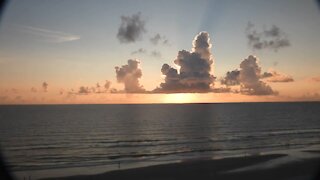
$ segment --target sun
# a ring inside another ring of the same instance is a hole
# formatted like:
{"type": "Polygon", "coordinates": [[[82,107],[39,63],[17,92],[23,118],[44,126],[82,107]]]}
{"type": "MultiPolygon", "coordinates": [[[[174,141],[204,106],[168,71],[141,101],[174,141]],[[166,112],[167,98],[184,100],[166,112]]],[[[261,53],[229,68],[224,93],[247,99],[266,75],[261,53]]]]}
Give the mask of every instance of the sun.
{"type": "Polygon", "coordinates": [[[190,93],[176,93],[174,94],[166,94],[163,101],[165,103],[190,103],[195,102],[196,98],[194,94],[190,93]]]}

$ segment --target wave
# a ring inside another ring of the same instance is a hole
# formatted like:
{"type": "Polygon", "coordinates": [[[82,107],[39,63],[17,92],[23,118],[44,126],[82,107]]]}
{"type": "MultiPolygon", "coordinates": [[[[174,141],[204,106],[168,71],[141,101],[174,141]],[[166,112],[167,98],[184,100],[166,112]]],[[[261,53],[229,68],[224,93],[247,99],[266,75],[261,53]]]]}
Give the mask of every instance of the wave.
{"type": "Polygon", "coordinates": [[[207,144],[223,142],[250,141],[254,142],[254,140],[262,140],[269,139],[270,137],[274,138],[276,136],[278,137],[292,135],[300,135],[303,139],[302,133],[303,135],[318,136],[320,133],[320,129],[307,129],[303,130],[288,130],[270,131],[247,133],[239,133],[235,135],[230,133],[220,134],[224,138],[204,137],[198,137],[187,139],[172,138],[146,139],[136,139],[114,140],[103,140],[99,139],[95,141],[89,141],[85,140],[81,141],[69,141],[52,143],[46,143],[40,142],[36,145],[32,145],[24,146],[18,145],[4,148],[9,151],[38,150],[43,150],[66,149],[79,149],[77,150],[92,148],[106,148],[110,149],[123,148],[137,148],[142,147],[165,146],[189,145],[196,144],[207,144]]]}

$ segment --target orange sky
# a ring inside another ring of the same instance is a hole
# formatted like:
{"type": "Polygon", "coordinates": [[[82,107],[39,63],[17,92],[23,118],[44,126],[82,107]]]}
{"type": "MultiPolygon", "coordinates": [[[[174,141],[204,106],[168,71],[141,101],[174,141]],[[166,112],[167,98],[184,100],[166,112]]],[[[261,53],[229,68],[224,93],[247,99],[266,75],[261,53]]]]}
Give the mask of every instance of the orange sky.
{"type": "Polygon", "coordinates": [[[49,87],[47,92],[43,92],[40,87],[36,92],[32,92],[29,88],[9,89],[1,91],[0,100],[0,104],[123,104],[146,103],[210,103],[233,102],[266,102],[289,101],[320,101],[319,88],[319,83],[315,83],[312,81],[306,79],[299,82],[291,82],[288,88],[288,84],[282,84],[272,83],[272,87],[278,91],[279,91],[279,95],[258,96],[233,93],[184,93],[162,94],[138,94],[116,93],[102,93],[80,94],[75,93],[71,94],[67,91],[53,85],[49,87]],[[60,92],[64,92],[61,95],[60,92]]]}

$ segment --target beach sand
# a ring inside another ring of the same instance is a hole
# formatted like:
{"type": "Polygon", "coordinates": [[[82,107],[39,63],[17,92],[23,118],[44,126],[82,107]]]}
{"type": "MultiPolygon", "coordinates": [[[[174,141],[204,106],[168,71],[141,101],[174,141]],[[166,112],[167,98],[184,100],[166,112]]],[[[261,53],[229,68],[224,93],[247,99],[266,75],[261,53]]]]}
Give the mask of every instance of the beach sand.
{"type": "Polygon", "coordinates": [[[293,159],[289,156],[284,154],[272,154],[268,155],[258,155],[241,157],[237,157],[209,160],[191,160],[178,163],[160,165],[138,168],[113,171],[95,175],[84,175],[64,177],[54,178],[47,178],[50,179],[77,180],[94,179],[100,180],[104,179],[113,180],[126,180],[137,179],[144,180],[142,179],[153,180],[175,180],[173,179],[190,180],[196,179],[205,180],[209,179],[220,180],[226,180],[243,179],[264,180],[276,179],[287,180],[297,180],[320,179],[319,173],[320,161],[320,157],[293,159]]]}

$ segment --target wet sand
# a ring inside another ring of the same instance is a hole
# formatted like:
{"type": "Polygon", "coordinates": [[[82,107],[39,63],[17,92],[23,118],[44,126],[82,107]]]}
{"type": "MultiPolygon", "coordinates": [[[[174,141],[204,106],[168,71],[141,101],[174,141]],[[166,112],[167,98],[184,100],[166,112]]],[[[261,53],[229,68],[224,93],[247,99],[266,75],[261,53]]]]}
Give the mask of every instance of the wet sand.
{"type": "Polygon", "coordinates": [[[319,173],[320,161],[320,157],[305,159],[300,159],[279,164],[272,165],[272,161],[277,162],[282,159],[287,159],[289,156],[282,154],[274,154],[270,155],[260,155],[210,160],[196,160],[170,164],[160,165],[138,168],[122,170],[118,170],[95,175],[84,175],[64,177],[54,178],[47,178],[50,179],[77,180],[93,179],[102,180],[102,179],[115,180],[139,179],[141,180],[145,179],[150,180],[171,180],[175,179],[188,180],[198,179],[203,180],[211,179],[218,180],[248,179],[259,180],[275,179],[290,180],[297,180],[320,179],[319,173]]]}

